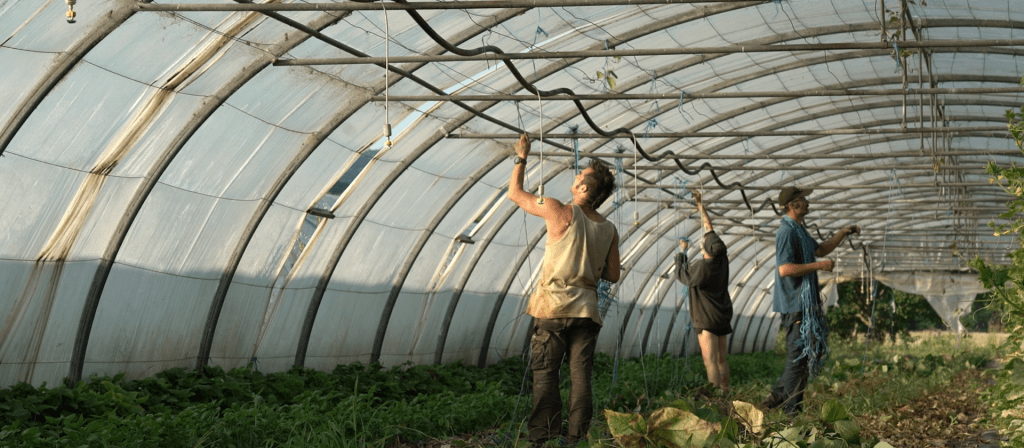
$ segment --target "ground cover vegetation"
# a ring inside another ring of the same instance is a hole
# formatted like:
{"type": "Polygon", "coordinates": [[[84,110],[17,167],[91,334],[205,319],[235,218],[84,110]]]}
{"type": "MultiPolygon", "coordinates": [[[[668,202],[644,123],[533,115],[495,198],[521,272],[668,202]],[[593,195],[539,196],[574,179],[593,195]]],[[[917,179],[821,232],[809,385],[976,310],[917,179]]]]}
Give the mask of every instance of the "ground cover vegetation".
{"type": "MultiPolygon", "coordinates": [[[[456,447],[479,446],[526,447],[525,418],[530,405],[525,361],[511,358],[482,370],[456,364],[386,368],[356,364],[340,367],[329,373],[297,368],[287,372],[263,374],[249,367],[225,371],[214,367],[202,372],[174,368],[143,380],[126,380],[123,375],[91,378],[76,385],[34,388],[23,383],[0,391],[0,446],[91,447],[356,447],[456,447]]],[[[685,446],[704,443],[715,446],[875,446],[884,438],[872,431],[879,419],[895,424],[913,419],[897,410],[963,376],[998,356],[994,348],[939,338],[926,343],[871,344],[835,343],[828,369],[809,388],[806,411],[794,420],[777,413],[765,414],[748,403],[758,403],[782,370],[782,355],[770,352],[729,356],[734,389],[723,395],[707,384],[699,357],[650,356],[622,361],[600,353],[595,364],[595,421],[587,444],[594,447],[685,446]]],[[[965,425],[975,422],[951,408],[952,418],[965,425]]],[[[921,446],[890,441],[891,446],[921,446]]]]}

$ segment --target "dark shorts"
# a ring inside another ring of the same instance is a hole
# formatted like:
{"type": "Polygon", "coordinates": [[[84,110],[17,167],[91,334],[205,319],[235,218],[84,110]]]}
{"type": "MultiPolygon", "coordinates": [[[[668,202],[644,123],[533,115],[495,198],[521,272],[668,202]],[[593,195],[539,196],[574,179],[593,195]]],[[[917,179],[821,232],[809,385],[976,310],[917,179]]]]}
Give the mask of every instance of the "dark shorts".
{"type": "Polygon", "coordinates": [[[732,328],[726,329],[714,329],[698,328],[694,327],[698,335],[702,331],[707,331],[711,333],[716,336],[724,336],[728,335],[732,333],[732,328]]]}

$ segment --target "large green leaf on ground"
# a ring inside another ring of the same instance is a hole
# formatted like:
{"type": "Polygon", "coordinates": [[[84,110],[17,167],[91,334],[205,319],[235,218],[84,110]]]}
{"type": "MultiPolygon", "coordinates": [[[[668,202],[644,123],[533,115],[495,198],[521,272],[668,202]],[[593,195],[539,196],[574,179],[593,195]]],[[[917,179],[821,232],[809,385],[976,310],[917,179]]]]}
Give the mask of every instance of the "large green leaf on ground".
{"type": "Polygon", "coordinates": [[[647,431],[647,424],[641,415],[630,413],[620,413],[606,409],[604,412],[610,432],[618,443],[627,448],[636,448],[646,446],[645,438],[647,431]]]}
{"type": "Polygon", "coordinates": [[[831,439],[826,438],[822,439],[819,439],[813,443],[809,444],[807,448],[847,448],[850,446],[844,440],[840,439],[831,439]]]}
{"type": "Polygon", "coordinates": [[[764,430],[764,413],[760,410],[750,403],[739,401],[733,401],[732,404],[738,420],[742,423],[754,434],[761,434],[764,430]]]}
{"type": "Polygon", "coordinates": [[[827,400],[822,407],[822,420],[826,423],[830,423],[846,419],[849,417],[845,406],[840,403],[835,399],[827,400]]]}
{"type": "Polygon", "coordinates": [[[655,410],[650,416],[648,426],[650,439],[654,442],[669,447],[703,447],[709,438],[721,431],[721,424],[709,422],[701,419],[692,413],[671,407],[655,410]]]}
{"type": "Polygon", "coordinates": [[[856,423],[850,420],[839,420],[834,422],[836,430],[842,439],[852,444],[859,443],[860,433],[859,428],[856,423]]]}
{"type": "Polygon", "coordinates": [[[773,448],[799,448],[798,443],[805,441],[805,428],[801,427],[790,427],[772,434],[765,439],[765,446],[773,448]]]}

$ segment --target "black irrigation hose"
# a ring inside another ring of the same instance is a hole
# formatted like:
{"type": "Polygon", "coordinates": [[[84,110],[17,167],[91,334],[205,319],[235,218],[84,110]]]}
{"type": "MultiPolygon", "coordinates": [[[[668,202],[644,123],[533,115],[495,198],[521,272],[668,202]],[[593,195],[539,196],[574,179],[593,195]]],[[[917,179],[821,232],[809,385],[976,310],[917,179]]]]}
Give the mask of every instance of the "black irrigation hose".
{"type": "MultiPolygon", "coordinates": [[[[495,46],[487,45],[471,49],[462,49],[450,43],[436,32],[415,10],[405,10],[427,35],[448,51],[459,56],[472,56],[485,53],[506,54],[503,50],[495,46]]],[[[580,100],[574,98],[573,102],[583,118],[594,131],[605,137],[613,137],[620,134],[629,134],[636,150],[644,159],[653,162],[657,162],[664,159],[665,154],[675,156],[675,152],[667,151],[658,157],[653,157],[643,150],[632,131],[625,128],[617,128],[610,131],[605,131],[594,122],[580,100]]],[[[509,58],[501,60],[524,89],[538,96],[554,96],[559,94],[576,95],[570,88],[560,88],[552,90],[540,90],[522,76],[509,58]]],[[[708,170],[717,184],[724,189],[738,189],[750,213],[756,213],[739,181],[726,185],[719,179],[716,173],[709,163],[705,162],[695,170],[687,170],[678,159],[673,159],[679,169],[690,175],[698,175],[703,168],[708,170]]],[[[377,0],[353,0],[359,2],[372,3],[377,0]]],[[[396,3],[407,4],[407,0],[392,0],[396,3]]],[[[772,204],[773,209],[778,216],[782,214],[772,204]]],[[[764,208],[763,204],[757,211],[764,208]]]]}
{"type": "MultiPolygon", "coordinates": [[[[319,31],[311,28],[297,21],[291,19],[279,13],[271,11],[262,11],[261,13],[278,21],[310,35],[329,45],[347,52],[358,57],[368,57],[368,55],[335,39],[330,38],[319,31]]],[[[434,93],[440,95],[446,94],[445,92],[412,73],[389,64],[373,64],[398,74],[420,85],[434,93]]],[[[461,101],[452,101],[452,103],[480,118],[507,129],[517,132],[525,132],[525,131],[481,112],[461,101]]],[[[570,150],[567,146],[553,142],[551,142],[552,146],[570,150]]],[[[239,3],[251,3],[251,0],[234,0],[239,3]]],[[[372,4],[373,0],[352,0],[372,4]]]]}

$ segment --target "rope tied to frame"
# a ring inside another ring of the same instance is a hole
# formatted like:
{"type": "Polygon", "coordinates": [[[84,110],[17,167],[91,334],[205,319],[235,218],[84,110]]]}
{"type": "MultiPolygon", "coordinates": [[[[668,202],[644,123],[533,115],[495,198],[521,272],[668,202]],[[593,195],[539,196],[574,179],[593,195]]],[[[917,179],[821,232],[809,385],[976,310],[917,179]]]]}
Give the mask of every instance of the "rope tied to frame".
{"type": "MultiPolygon", "coordinates": [[[[900,60],[901,56],[900,53],[900,49],[897,41],[894,40],[893,42],[895,53],[896,69],[893,73],[899,73],[903,68],[900,60]]],[[[906,89],[906,85],[904,88],[906,89]]]]}
{"type": "Polygon", "coordinates": [[[688,118],[688,115],[683,108],[684,103],[684,99],[686,95],[686,92],[681,90],[680,93],[680,98],[678,104],[677,109],[687,125],[691,124],[688,118]]]}
{"type": "MultiPolygon", "coordinates": [[[[534,33],[533,40],[531,47],[536,47],[537,39],[539,35],[543,34],[545,38],[549,37],[548,33],[541,27],[541,16],[540,9],[537,9],[537,25],[536,29],[534,33]]],[[[536,60],[532,60],[531,63],[533,67],[534,75],[534,83],[538,80],[536,65],[536,60]]]]}
{"type": "Polygon", "coordinates": [[[777,16],[780,11],[781,5],[781,0],[774,0],[771,2],[775,4],[775,13],[771,19],[772,20],[774,20],[777,16]]]}
{"type": "Polygon", "coordinates": [[[658,121],[654,118],[648,119],[645,125],[643,139],[647,140],[649,132],[654,130],[658,125],[658,121]]]}

